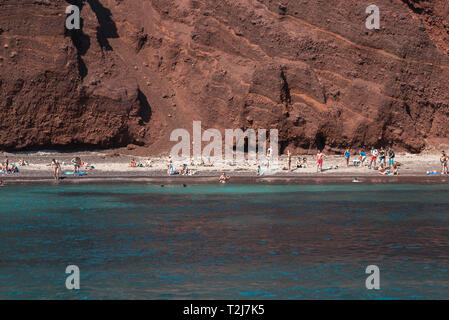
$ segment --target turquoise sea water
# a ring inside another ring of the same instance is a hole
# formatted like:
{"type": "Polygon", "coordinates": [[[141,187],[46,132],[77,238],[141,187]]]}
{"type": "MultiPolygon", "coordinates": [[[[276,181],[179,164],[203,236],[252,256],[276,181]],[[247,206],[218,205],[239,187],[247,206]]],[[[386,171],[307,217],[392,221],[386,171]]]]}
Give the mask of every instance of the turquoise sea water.
{"type": "Polygon", "coordinates": [[[154,186],[143,184],[110,184],[12,185],[0,189],[0,299],[324,299],[448,299],[449,293],[449,186],[445,184],[249,185],[154,186]],[[81,290],[68,291],[65,286],[66,266],[76,264],[81,271],[81,290]],[[365,268],[372,263],[380,268],[380,290],[367,290],[365,268]]]}

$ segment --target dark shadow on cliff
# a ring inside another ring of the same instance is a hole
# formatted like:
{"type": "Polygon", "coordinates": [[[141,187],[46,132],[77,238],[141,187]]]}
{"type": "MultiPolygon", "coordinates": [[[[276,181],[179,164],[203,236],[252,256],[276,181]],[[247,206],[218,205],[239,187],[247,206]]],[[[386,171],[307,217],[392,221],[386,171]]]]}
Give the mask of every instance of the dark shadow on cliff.
{"type": "MultiPolygon", "coordinates": [[[[65,35],[70,37],[77,51],[77,55],[78,71],[82,79],[86,77],[88,73],[88,69],[82,57],[87,53],[90,47],[90,37],[83,32],[84,20],[80,19],[80,30],[72,29],[74,30],[69,30],[65,27],[65,35]]],[[[78,6],[80,10],[80,15],[84,4],[82,0],[66,0],[69,4],[78,6]]]]}
{"type": "Polygon", "coordinates": [[[150,121],[152,113],[150,104],[148,102],[147,98],[143,92],[139,89],[138,92],[138,100],[140,104],[140,107],[138,115],[141,117],[143,123],[147,123],[150,121]]]}
{"type": "Polygon", "coordinates": [[[326,145],[326,139],[327,141],[325,134],[322,132],[320,131],[316,134],[315,139],[313,146],[317,149],[320,150],[324,150],[324,149],[326,145]]]}
{"type": "Polygon", "coordinates": [[[419,3],[421,1],[407,0],[401,0],[415,13],[420,14],[424,12],[424,9],[420,8],[415,6],[415,3],[419,3]]]}
{"type": "Polygon", "coordinates": [[[286,108],[287,107],[291,104],[291,97],[290,90],[286,75],[286,68],[281,68],[281,71],[280,76],[282,80],[282,83],[280,97],[281,102],[285,104],[286,108]]]}
{"type": "Polygon", "coordinates": [[[97,28],[97,40],[101,47],[109,51],[113,50],[108,40],[108,39],[113,38],[119,38],[116,25],[112,18],[112,14],[110,10],[102,5],[99,0],[87,0],[91,8],[94,12],[96,14],[99,25],[97,28]]]}

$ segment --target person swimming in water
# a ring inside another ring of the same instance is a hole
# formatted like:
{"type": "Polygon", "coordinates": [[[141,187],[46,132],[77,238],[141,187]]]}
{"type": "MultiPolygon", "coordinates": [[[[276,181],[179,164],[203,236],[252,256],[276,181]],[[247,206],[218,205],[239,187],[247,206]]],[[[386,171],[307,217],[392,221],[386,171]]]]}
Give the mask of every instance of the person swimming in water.
{"type": "Polygon", "coordinates": [[[225,183],[231,178],[224,173],[226,172],[222,172],[221,176],[219,178],[219,182],[221,183],[225,183]]]}

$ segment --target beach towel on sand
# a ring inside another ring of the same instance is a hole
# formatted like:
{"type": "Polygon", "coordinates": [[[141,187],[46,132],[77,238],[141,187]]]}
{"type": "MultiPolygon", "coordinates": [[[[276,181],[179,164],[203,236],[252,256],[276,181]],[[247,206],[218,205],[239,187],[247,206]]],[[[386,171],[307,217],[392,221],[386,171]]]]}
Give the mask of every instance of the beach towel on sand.
{"type": "Polygon", "coordinates": [[[88,173],[84,172],[80,172],[75,174],[74,172],[64,172],[63,175],[85,175],[88,173]]]}

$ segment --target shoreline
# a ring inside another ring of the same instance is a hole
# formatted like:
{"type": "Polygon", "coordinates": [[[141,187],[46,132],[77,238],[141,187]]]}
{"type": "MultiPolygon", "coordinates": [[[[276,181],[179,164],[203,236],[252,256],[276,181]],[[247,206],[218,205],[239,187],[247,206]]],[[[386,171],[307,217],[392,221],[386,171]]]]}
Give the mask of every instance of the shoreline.
{"type": "MultiPolygon", "coordinates": [[[[414,182],[445,183],[449,182],[449,175],[427,175],[427,171],[441,171],[438,154],[425,154],[417,155],[405,153],[398,153],[395,160],[401,164],[399,175],[382,175],[377,171],[364,166],[352,166],[352,160],[359,158],[355,155],[351,156],[350,166],[346,167],[343,156],[332,155],[325,158],[323,169],[327,170],[317,174],[315,157],[310,155],[293,155],[292,160],[292,167],[298,158],[306,158],[307,162],[306,168],[295,168],[291,171],[282,170],[286,165],[287,159],[286,155],[279,156],[279,165],[276,169],[267,167],[266,161],[250,162],[246,161],[240,165],[232,164],[221,159],[211,158],[212,167],[197,164],[187,166],[192,171],[193,175],[167,175],[168,157],[140,157],[122,154],[91,151],[73,153],[45,151],[26,153],[4,153],[0,156],[1,163],[7,155],[10,165],[15,163],[19,169],[19,173],[0,174],[0,180],[6,184],[17,183],[34,183],[38,182],[75,183],[117,182],[126,183],[132,182],[157,183],[196,183],[218,183],[218,177],[224,172],[231,177],[230,184],[242,182],[257,183],[279,183],[284,184],[314,182],[312,183],[351,182],[355,177],[361,182],[399,182],[414,182]],[[88,169],[80,169],[88,174],[84,176],[76,177],[62,175],[63,179],[55,181],[50,163],[52,159],[57,159],[61,164],[62,172],[73,172],[73,166],[69,161],[77,155],[85,162],[89,164],[88,169]],[[132,159],[144,166],[141,167],[128,167],[132,159]],[[30,164],[26,166],[18,165],[22,158],[30,164]],[[257,176],[258,164],[262,168],[263,175],[257,176]],[[145,167],[147,159],[151,159],[151,167],[145,167]]],[[[179,171],[185,161],[175,161],[174,166],[175,170],[179,171]]]]}
{"type": "MultiPolygon", "coordinates": [[[[219,184],[218,179],[218,175],[186,176],[124,176],[113,175],[105,176],[95,176],[67,177],[60,180],[56,180],[51,177],[21,177],[17,176],[1,178],[5,185],[26,184],[87,184],[104,183],[129,184],[134,183],[138,184],[171,185],[179,185],[188,184],[192,185],[207,184],[219,184]]],[[[227,185],[237,184],[278,184],[282,185],[295,184],[344,184],[353,183],[354,175],[333,175],[323,176],[318,174],[316,175],[290,176],[286,175],[282,176],[281,175],[265,176],[261,177],[252,175],[245,175],[233,176],[227,185]]],[[[410,175],[389,176],[357,175],[358,183],[364,184],[372,184],[393,183],[397,184],[406,183],[415,183],[438,184],[449,183],[449,176],[432,176],[410,175]]]]}

